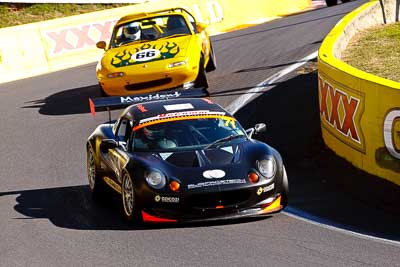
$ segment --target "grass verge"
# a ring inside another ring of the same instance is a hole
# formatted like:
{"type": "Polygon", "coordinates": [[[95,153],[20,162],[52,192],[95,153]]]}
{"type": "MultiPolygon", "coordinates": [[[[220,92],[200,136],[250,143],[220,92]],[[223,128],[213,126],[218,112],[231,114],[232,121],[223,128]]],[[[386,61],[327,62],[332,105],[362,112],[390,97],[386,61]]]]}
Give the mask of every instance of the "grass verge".
{"type": "Polygon", "coordinates": [[[356,68],[381,77],[395,81],[400,82],[400,69],[399,65],[400,57],[400,23],[393,23],[395,24],[390,24],[378,26],[371,28],[359,33],[353,37],[342,55],[342,60],[348,64],[356,68]]]}
{"type": "Polygon", "coordinates": [[[128,5],[129,4],[63,4],[59,3],[49,4],[39,4],[17,3],[0,3],[0,28],[13,26],[46,20],[81,14],[91,12],[128,5]]]}

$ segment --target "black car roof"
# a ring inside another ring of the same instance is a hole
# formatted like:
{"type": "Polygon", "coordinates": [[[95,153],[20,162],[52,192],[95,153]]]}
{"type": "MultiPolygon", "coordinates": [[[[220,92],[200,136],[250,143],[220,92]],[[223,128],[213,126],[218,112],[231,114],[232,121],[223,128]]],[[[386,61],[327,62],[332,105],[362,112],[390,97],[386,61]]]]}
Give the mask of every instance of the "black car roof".
{"type": "Polygon", "coordinates": [[[224,112],[228,116],[233,116],[217,104],[206,98],[181,98],[179,99],[174,99],[162,100],[146,102],[141,103],[132,105],[125,109],[123,114],[132,117],[136,120],[140,120],[156,116],[162,114],[174,112],[197,111],[201,110],[202,111],[206,110],[212,112],[224,112]]]}

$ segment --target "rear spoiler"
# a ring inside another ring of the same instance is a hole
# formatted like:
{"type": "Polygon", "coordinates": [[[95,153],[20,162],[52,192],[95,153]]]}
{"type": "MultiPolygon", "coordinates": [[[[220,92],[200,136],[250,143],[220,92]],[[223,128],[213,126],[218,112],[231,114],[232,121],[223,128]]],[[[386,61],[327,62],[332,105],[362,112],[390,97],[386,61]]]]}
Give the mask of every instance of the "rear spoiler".
{"type": "Polygon", "coordinates": [[[194,89],[180,89],[164,91],[146,94],[138,94],[126,96],[105,97],[95,98],[89,98],[89,105],[91,113],[94,117],[96,114],[96,109],[101,108],[107,108],[109,115],[109,119],[111,120],[110,108],[123,108],[135,104],[153,101],[162,100],[181,98],[188,98],[209,97],[209,92],[204,88],[196,88],[194,89]]]}

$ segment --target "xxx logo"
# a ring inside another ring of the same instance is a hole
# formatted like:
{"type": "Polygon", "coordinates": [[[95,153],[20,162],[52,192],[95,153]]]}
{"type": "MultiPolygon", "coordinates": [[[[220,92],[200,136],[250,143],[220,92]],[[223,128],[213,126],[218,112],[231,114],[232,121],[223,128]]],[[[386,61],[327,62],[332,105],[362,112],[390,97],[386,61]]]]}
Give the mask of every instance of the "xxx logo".
{"type": "Polygon", "coordinates": [[[331,128],[333,128],[343,136],[352,140],[361,145],[361,140],[356,125],[355,119],[359,106],[361,100],[353,96],[350,96],[345,92],[334,87],[320,77],[318,77],[319,86],[320,104],[320,112],[321,120],[325,121],[331,128]]]}
{"type": "Polygon", "coordinates": [[[89,47],[93,47],[97,41],[102,40],[106,41],[110,39],[113,25],[115,24],[115,21],[107,21],[103,23],[95,23],[86,25],[82,25],[78,27],[68,28],[63,29],[56,31],[50,31],[46,32],[46,36],[50,37],[51,42],[51,46],[50,50],[52,54],[59,54],[68,51],[89,47]]]}

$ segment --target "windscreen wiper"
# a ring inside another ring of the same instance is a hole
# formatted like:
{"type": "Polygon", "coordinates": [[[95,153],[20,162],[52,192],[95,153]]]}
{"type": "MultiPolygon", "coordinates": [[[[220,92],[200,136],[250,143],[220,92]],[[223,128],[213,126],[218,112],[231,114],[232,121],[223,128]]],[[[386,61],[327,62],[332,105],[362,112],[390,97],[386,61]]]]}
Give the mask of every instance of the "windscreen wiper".
{"type": "Polygon", "coordinates": [[[241,137],[245,137],[245,135],[241,134],[234,134],[217,140],[211,143],[204,147],[204,149],[208,149],[212,147],[217,146],[222,144],[233,140],[241,137]]]}

